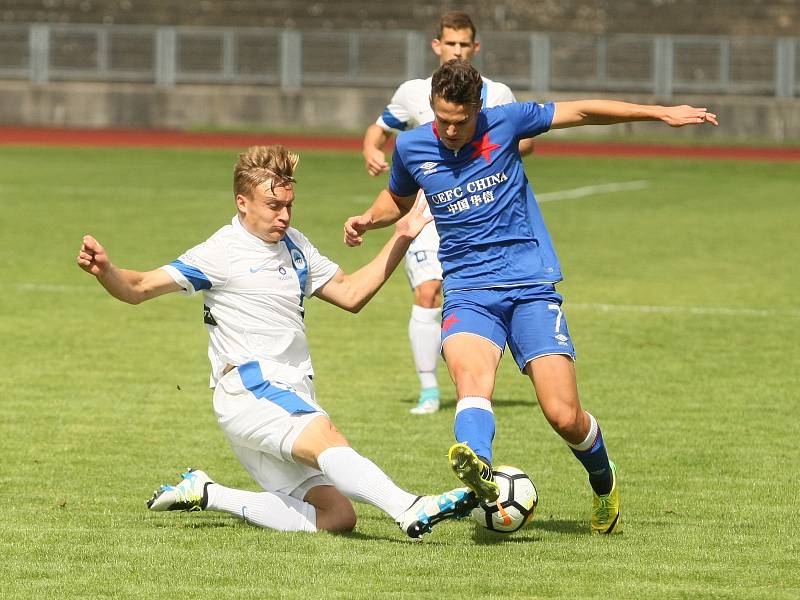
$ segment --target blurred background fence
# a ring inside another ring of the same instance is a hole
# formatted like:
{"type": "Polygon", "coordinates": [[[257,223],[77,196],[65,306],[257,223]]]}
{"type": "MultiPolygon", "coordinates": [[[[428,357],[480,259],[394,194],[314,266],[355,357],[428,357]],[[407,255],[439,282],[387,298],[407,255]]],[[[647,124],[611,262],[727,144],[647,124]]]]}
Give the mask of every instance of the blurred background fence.
{"type": "MultiPolygon", "coordinates": [[[[393,87],[405,79],[428,76],[437,64],[429,45],[430,33],[406,30],[376,31],[306,31],[274,28],[52,24],[0,24],[0,79],[25,80],[35,84],[64,81],[150,83],[167,89],[180,84],[260,84],[278,87],[285,92],[298,91],[307,86],[393,87]]],[[[785,98],[800,97],[800,37],[687,35],[490,32],[480,34],[483,50],[476,58],[476,65],[491,78],[508,83],[512,88],[542,94],[553,92],[617,92],[651,94],[663,99],[682,94],[746,95],[785,98]]]]}

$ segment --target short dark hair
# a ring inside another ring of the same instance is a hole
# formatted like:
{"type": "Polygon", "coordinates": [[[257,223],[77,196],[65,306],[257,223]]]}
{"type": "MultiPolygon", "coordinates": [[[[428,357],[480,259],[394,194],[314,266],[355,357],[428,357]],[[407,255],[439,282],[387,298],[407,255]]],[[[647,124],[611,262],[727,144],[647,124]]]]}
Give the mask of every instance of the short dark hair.
{"type": "Polygon", "coordinates": [[[471,18],[467,13],[460,11],[451,11],[444,14],[440,19],[438,33],[435,39],[441,39],[444,28],[459,30],[470,29],[472,39],[474,42],[476,35],[476,28],[471,18]]]}
{"type": "Polygon", "coordinates": [[[480,103],[483,82],[479,72],[470,64],[457,59],[452,59],[442,65],[433,73],[431,87],[431,98],[439,97],[448,102],[461,105],[472,104],[476,105],[480,103]]]}

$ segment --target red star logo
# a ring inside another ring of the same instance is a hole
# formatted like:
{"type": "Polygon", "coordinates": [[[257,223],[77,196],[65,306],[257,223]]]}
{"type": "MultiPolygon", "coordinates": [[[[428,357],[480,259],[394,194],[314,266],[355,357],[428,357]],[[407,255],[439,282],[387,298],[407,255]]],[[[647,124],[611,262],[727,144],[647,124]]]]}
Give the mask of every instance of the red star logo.
{"type": "Polygon", "coordinates": [[[487,162],[491,162],[491,151],[498,149],[501,146],[490,142],[488,131],[480,141],[474,141],[470,143],[475,149],[471,155],[471,159],[474,159],[481,155],[487,162]]]}
{"type": "Polygon", "coordinates": [[[446,332],[455,324],[460,322],[456,316],[454,312],[446,318],[442,324],[442,329],[446,332]]]}

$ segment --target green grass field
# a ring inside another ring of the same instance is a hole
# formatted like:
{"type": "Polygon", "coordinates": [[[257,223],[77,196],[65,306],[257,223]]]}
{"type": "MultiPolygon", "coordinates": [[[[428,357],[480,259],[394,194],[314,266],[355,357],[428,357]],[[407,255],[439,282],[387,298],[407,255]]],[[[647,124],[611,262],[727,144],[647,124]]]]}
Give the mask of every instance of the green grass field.
{"type": "MultiPolygon", "coordinates": [[[[541,417],[529,383],[505,357],[497,378],[495,460],[524,468],[536,482],[542,499],[533,524],[513,536],[488,535],[469,522],[442,524],[421,545],[407,542],[390,519],[370,506],[358,505],[359,523],[353,535],[285,534],[258,529],[219,513],[149,514],[144,503],[158,483],[173,481],[185,466],[201,467],[227,486],[255,487],[219,432],[211,409],[201,299],[173,295],[135,308],[115,301],[74,264],[81,237],[90,232],[105,244],[117,265],[146,270],[170,261],[232,217],[230,182],[235,151],[200,150],[44,149],[0,147],[2,254],[0,477],[3,517],[0,521],[0,598],[141,598],[158,596],[216,598],[797,598],[800,594],[798,519],[800,276],[798,245],[800,164],[664,160],[534,158],[526,166],[538,194],[614,182],[647,181],[647,188],[541,203],[567,278],[560,287],[578,354],[578,378],[584,405],[597,416],[620,472],[624,531],[604,539],[588,535],[590,493],[582,468],[541,417]]],[[[403,273],[396,273],[372,303],[356,317],[316,300],[308,303],[308,322],[319,399],[354,446],[382,466],[399,484],[421,494],[456,486],[444,457],[452,439],[453,390],[442,368],[444,410],[430,417],[409,416],[417,385],[406,338],[410,296],[403,273]]],[[[387,235],[371,233],[365,248],[348,250],[341,242],[341,223],[370,203],[382,182],[365,176],[359,155],[302,152],[294,224],[348,271],[367,260],[387,235]]]]}

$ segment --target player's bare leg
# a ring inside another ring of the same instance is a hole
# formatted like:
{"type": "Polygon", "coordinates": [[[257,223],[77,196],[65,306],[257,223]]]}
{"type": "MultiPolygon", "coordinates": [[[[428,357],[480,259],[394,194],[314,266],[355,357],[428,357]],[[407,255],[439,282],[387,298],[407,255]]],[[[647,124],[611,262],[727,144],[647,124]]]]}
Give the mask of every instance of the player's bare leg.
{"type": "Polygon", "coordinates": [[[574,362],[566,355],[547,355],[532,360],[525,366],[525,372],[532,380],[540,406],[545,417],[553,428],[567,443],[578,444],[583,441],[589,431],[590,423],[589,415],[582,408],[579,398],[576,379],[574,362]]]}
{"type": "Polygon", "coordinates": [[[304,500],[316,508],[316,529],[337,532],[345,532],[352,531],[355,527],[357,518],[352,502],[339,492],[335,487],[326,485],[312,487],[305,496],[304,500]]]}
{"type": "Polygon", "coordinates": [[[443,346],[443,353],[449,373],[456,387],[458,399],[475,396],[491,399],[495,385],[496,373],[502,354],[498,347],[483,337],[467,333],[460,333],[447,338],[443,346]]]}
{"type": "Polygon", "coordinates": [[[444,356],[451,376],[456,386],[458,398],[454,428],[456,443],[449,449],[448,458],[451,468],[458,479],[473,490],[481,501],[495,501],[500,489],[494,481],[491,468],[492,452],[492,442],[495,430],[495,423],[491,403],[497,369],[502,354],[498,347],[483,337],[467,333],[450,335],[444,342],[444,356]]]}
{"type": "Polygon", "coordinates": [[[601,431],[594,417],[582,408],[578,393],[574,363],[569,356],[556,354],[539,357],[529,362],[524,370],[532,380],[543,414],[555,431],[565,440],[587,471],[594,494],[593,504],[592,529],[594,533],[611,533],[619,530],[619,491],[617,486],[616,467],[608,458],[601,431]]]}
{"type": "Polygon", "coordinates": [[[343,434],[339,431],[327,416],[319,416],[308,424],[292,446],[292,456],[299,462],[315,468],[319,468],[317,458],[326,449],[339,446],[349,447],[349,443],[343,434]]]}

